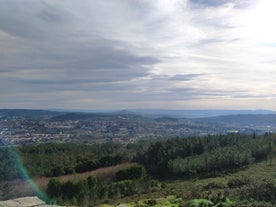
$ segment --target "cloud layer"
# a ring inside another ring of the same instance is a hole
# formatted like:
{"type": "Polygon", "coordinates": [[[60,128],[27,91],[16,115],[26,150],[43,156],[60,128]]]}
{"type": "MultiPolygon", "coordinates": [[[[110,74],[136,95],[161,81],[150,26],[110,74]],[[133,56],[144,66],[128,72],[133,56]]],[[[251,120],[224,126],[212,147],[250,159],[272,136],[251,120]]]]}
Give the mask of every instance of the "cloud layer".
{"type": "Polygon", "coordinates": [[[234,0],[212,1],[190,0],[158,0],[154,1],[140,0],[135,1],[91,0],[76,1],[72,0],[62,1],[49,0],[39,1],[1,0],[0,8],[0,108],[47,108],[94,109],[153,108],[170,108],[179,109],[202,108],[253,109],[257,108],[276,109],[276,81],[275,59],[276,49],[276,30],[273,30],[273,13],[264,8],[276,8],[276,4],[266,5],[267,0],[234,0]]]}

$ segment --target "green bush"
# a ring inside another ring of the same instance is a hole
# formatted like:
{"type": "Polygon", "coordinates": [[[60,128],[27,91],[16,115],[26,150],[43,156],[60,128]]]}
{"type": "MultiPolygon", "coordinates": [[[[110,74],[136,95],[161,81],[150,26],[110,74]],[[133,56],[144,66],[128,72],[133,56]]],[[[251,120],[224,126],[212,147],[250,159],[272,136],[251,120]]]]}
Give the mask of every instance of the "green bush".
{"type": "Polygon", "coordinates": [[[250,178],[243,176],[239,177],[236,177],[229,180],[227,184],[230,188],[239,188],[245,185],[251,184],[249,183],[251,182],[250,178]]]}
{"type": "Polygon", "coordinates": [[[188,203],[188,207],[212,207],[213,205],[213,204],[210,200],[206,199],[193,199],[194,200],[190,200],[188,203]]]}
{"type": "Polygon", "coordinates": [[[237,190],[237,195],[238,195],[240,200],[247,200],[251,198],[257,201],[274,202],[275,202],[276,196],[276,181],[273,179],[268,179],[266,178],[262,180],[254,182],[249,185],[246,185],[237,190]]]}
{"type": "Polygon", "coordinates": [[[132,165],[134,166],[127,167],[118,171],[116,174],[116,180],[120,181],[124,180],[128,180],[141,179],[145,177],[146,176],[146,172],[144,167],[141,165],[132,165]]]}
{"type": "Polygon", "coordinates": [[[202,188],[205,190],[216,189],[224,189],[226,187],[224,183],[214,182],[210,182],[202,188]]]}
{"type": "Polygon", "coordinates": [[[209,199],[193,199],[188,202],[188,207],[233,207],[233,202],[231,202],[228,198],[224,196],[219,195],[214,197],[213,197],[209,199]]]}

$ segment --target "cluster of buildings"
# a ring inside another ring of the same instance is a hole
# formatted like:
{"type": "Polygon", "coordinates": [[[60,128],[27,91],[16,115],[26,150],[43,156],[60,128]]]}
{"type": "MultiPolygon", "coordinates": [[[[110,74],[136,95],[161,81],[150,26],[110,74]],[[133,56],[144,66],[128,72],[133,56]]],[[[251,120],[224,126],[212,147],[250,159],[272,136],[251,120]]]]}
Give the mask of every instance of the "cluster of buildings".
{"type": "Polygon", "coordinates": [[[0,145],[15,145],[22,144],[37,143],[57,141],[65,142],[70,140],[71,134],[62,134],[62,130],[58,130],[54,128],[47,128],[43,127],[43,122],[36,120],[29,120],[22,118],[16,117],[14,118],[10,118],[8,119],[4,118],[0,118],[0,145]]]}
{"type": "Polygon", "coordinates": [[[193,136],[205,136],[209,134],[244,133],[254,133],[257,129],[261,132],[273,131],[273,129],[269,126],[236,127],[224,125],[218,125],[211,123],[187,120],[188,119],[179,119],[175,120],[171,119],[160,119],[140,117],[134,117],[128,118],[119,116],[115,118],[102,118],[71,120],[69,119],[59,120],[48,118],[30,118],[18,117],[0,117],[0,145],[17,145],[33,143],[56,142],[70,142],[87,143],[89,144],[97,142],[97,143],[109,141],[113,141],[125,143],[131,143],[141,139],[160,138],[182,137],[193,136]]]}
{"type": "Polygon", "coordinates": [[[152,119],[133,119],[129,120],[120,118],[107,120],[103,119],[89,120],[63,120],[41,119],[43,120],[35,119],[28,119],[21,117],[16,117],[8,118],[0,117],[0,145],[11,145],[48,142],[74,142],[74,141],[90,143],[97,142],[102,142],[110,140],[124,143],[135,142],[140,139],[151,138],[159,138],[190,135],[195,130],[183,125],[176,126],[176,123],[173,123],[165,121],[155,121],[152,119]]]}

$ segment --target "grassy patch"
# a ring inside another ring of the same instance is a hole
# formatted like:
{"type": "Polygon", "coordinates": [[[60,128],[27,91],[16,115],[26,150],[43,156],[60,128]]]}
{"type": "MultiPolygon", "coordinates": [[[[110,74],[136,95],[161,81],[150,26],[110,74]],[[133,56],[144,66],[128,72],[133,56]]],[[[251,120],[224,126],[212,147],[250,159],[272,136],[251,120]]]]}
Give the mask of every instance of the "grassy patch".
{"type": "MultiPolygon", "coordinates": [[[[178,207],[183,205],[184,203],[184,202],[182,198],[178,198],[175,196],[165,196],[167,197],[163,197],[154,199],[145,199],[137,201],[134,201],[126,203],[121,203],[116,206],[138,207],[178,207]]],[[[113,205],[104,204],[99,206],[100,207],[113,207],[111,206],[113,205]]],[[[114,207],[114,204],[113,206],[114,207]]]]}
{"type": "Polygon", "coordinates": [[[274,204],[266,202],[253,200],[255,198],[248,198],[248,200],[242,200],[240,197],[241,189],[246,190],[255,186],[259,186],[264,179],[269,180],[276,180],[276,163],[273,159],[272,164],[265,161],[250,165],[246,168],[239,171],[211,178],[196,178],[188,180],[171,180],[163,181],[163,188],[149,193],[120,198],[116,200],[111,200],[107,203],[121,203],[131,207],[136,207],[151,206],[145,203],[149,200],[155,200],[157,203],[152,206],[172,206],[173,200],[179,198],[187,204],[189,200],[201,198],[210,198],[214,196],[221,195],[226,196],[236,203],[237,206],[252,206],[256,204],[257,207],[261,202],[263,206],[269,206],[274,204]],[[169,195],[175,195],[173,196],[167,196],[169,195]]]}

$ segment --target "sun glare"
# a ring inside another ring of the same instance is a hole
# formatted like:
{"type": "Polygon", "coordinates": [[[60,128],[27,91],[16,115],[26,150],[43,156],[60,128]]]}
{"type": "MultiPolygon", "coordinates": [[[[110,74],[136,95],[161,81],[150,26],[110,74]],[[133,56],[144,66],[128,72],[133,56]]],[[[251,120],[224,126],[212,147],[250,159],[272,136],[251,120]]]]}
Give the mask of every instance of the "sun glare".
{"type": "Polygon", "coordinates": [[[276,13],[276,1],[272,0],[260,0],[252,9],[245,14],[243,19],[242,20],[243,25],[245,30],[248,36],[259,42],[263,42],[267,43],[271,42],[275,42],[276,38],[276,29],[275,25],[276,13]]]}

